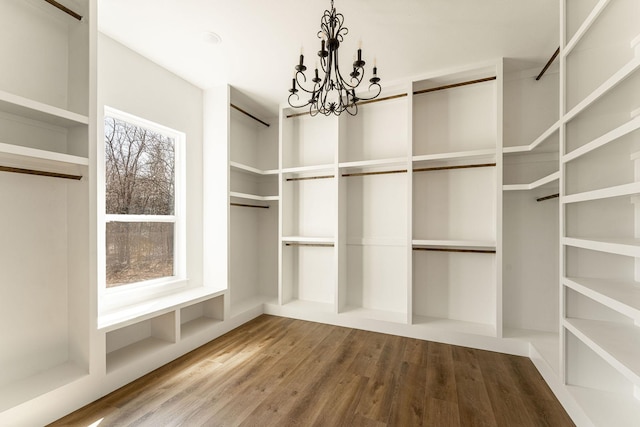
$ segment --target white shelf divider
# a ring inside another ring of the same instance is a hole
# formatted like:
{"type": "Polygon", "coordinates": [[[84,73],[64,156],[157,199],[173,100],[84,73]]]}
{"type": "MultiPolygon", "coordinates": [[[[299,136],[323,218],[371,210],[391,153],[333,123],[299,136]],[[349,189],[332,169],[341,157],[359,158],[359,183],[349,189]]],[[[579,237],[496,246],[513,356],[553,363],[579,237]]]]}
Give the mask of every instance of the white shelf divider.
{"type": "Polygon", "coordinates": [[[503,185],[503,191],[513,191],[530,190],[538,188],[550,183],[554,182],[559,180],[560,172],[558,171],[537,180],[529,184],[513,184],[503,185]]]}
{"type": "Polygon", "coordinates": [[[67,128],[89,124],[89,117],[36,101],[14,94],[0,90],[0,110],[12,114],[17,115],[50,124],[67,128]]]}
{"type": "Polygon", "coordinates": [[[579,339],[617,370],[637,386],[640,386],[640,359],[638,355],[640,351],[640,334],[637,327],[631,324],[572,318],[566,318],[563,325],[579,339]]]}
{"type": "Polygon", "coordinates": [[[614,141],[640,128],[640,116],[635,116],[631,120],[599,137],[580,147],[567,154],[562,157],[562,162],[567,163],[593,151],[614,141]]]}

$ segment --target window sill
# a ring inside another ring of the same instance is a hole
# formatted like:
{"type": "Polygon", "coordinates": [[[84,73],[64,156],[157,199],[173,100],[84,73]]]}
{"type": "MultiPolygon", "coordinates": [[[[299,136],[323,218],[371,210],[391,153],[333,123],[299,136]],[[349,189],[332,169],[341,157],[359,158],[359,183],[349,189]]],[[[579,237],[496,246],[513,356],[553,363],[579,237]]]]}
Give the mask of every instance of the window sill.
{"type": "Polygon", "coordinates": [[[154,298],[150,298],[142,302],[114,309],[100,313],[98,317],[98,330],[106,332],[117,329],[163,314],[179,308],[183,306],[191,305],[210,298],[225,293],[226,289],[221,289],[209,287],[198,287],[196,288],[182,289],[176,292],[159,296],[154,298]]]}

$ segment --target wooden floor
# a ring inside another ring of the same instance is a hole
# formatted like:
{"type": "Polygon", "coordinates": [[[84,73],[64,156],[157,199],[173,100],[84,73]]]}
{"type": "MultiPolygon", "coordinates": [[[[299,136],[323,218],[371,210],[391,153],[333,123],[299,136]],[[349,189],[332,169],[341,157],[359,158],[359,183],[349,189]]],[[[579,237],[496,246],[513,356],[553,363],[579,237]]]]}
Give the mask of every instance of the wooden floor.
{"type": "Polygon", "coordinates": [[[97,401],[55,422],[54,426],[88,426],[101,419],[99,426],[352,426],[518,426],[574,426],[571,421],[533,365],[527,358],[351,329],[264,315],[97,401]]]}

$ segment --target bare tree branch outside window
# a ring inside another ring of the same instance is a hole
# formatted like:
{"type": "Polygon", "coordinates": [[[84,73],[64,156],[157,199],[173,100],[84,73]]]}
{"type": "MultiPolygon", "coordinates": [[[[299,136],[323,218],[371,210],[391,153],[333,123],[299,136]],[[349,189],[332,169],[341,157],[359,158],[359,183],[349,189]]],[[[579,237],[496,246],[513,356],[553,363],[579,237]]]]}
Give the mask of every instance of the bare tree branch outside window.
{"type": "MultiPolygon", "coordinates": [[[[106,214],[125,215],[175,215],[175,140],[164,135],[115,118],[105,117],[105,146],[106,214]]],[[[156,278],[174,276],[174,222],[117,222],[107,222],[106,231],[106,266],[107,288],[156,278]]]]}

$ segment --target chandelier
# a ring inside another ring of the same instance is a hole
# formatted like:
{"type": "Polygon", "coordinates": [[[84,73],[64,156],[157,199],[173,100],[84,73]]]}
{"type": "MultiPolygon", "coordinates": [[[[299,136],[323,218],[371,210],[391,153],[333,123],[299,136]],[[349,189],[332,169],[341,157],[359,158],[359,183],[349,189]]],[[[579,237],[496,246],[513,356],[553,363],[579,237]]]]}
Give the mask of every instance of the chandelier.
{"type": "Polygon", "coordinates": [[[320,67],[324,75],[322,80],[319,76],[319,70],[316,63],[314,76],[310,81],[314,83],[311,89],[303,87],[307,82],[307,78],[304,72],[308,69],[304,64],[304,57],[301,51],[299,62],[296,66],[288,101],[289,105],[295,108],[303,108],[309,106],[309,111],[312,117],[320,113],[326,116],[333,114],[337,116],[345,111],[351,115],[356,115],[358,110],[358,101],[375,99],[381,92],[380,79],[377,75],[377,68],[374,59],[373,75],[369,80],[369,91],[374,93],[368,97],[356,95],[355,90],[363,80],[365,62],[362,58],[362,50],[360,45],[357,50],[349,80],[345,80],[339,68],[339,57],[338,53],[340,44],[348,33],[348,28],[344,26],[344,15],[336,12],[333,0],[331,0],[331,10],[325,10],[321,20],[320,31],[316,34],[321,40],[321,48],[318,52],[320,67]],[[305,104],[298,94],[301,90],[309,96],[305,104]]]}

